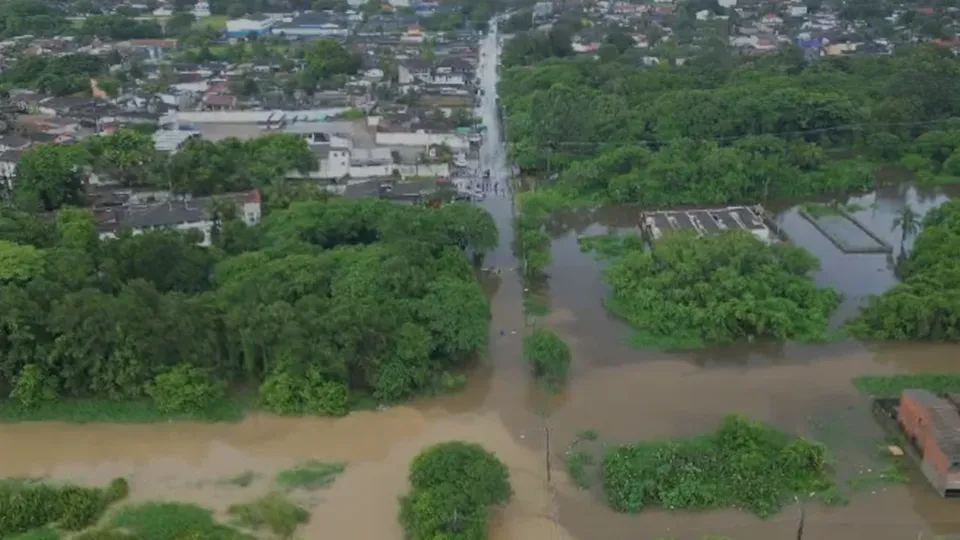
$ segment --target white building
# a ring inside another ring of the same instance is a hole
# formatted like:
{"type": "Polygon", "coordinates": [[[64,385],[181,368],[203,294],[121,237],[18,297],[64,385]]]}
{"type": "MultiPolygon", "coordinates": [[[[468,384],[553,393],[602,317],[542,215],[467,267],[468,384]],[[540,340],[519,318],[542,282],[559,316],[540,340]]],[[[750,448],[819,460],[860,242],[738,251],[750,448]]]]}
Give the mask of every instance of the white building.
{"type": "Polygon", "coordinates": [[[192,12],[195,18],[199,19],[201,18],[210,17],[211,15],[210,7],[208,2],[204,0],[199,0],[194,6],[192,12]]]}
{"type": "Polygon", "coordinates": [[[263,15],[249,15],[244,17],[226,21],[227,35],[231,37],[243,37],[251,35],[258,35],[265,34],[271,31],[274,21],[270,17],[263,15]]]}

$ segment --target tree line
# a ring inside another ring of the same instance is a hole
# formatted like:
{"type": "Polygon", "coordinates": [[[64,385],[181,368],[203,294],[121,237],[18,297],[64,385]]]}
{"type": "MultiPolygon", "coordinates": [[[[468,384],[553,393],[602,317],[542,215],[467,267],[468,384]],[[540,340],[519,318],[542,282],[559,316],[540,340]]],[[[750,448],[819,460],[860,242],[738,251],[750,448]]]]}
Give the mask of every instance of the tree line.
{"type": "MultiPolygon", "coordinates": [[[[888,56],[830,57],[809,63],[795,48],[725,64],[639,67],[623,59],[606,63],[587,58],[551,58],[528,67],[516,66],[506,70],[500,88],[512,158],[526,173],[556,175],[558,184],[573,192],[619,202],[635,202],[651,206],[762,200],[861,190],[873,185],[872,168],[878,162],[916,153],[927,130],[950,130],[950,118],[960,116],[960,97],[946,89],[960,83],[960,61],[947,51],[917,45],[888,56]]],[[[932,163],[939,168],[944,159],[932,163]]]]}
{"type": "Polygon", "coordinates": [[[85,138],[81,143],[69,145],[43,144],[32,147],[21,156],[13,184],[12,200],[20,208],[32,211],[52,211],[64,206],[79,205],[84,202],[84,179],[91,173],[103,176],[102,180],[128,187],[153,187],[175,193],[201,196],[263,188],[276,206],[287,206],[297,187],[286,182],[286,175],[292,171],[308,172],[316,167],[316,158],[303,138],[291,134],[277,133],[247,140],[230,138],[215,142],[197,137],[189,139],[176,153],[158,152],[150,135],[128,127],[106,135],[85,138]]]}
{"type": "Polygon", "coordinates": [[[216,209],[212,248],[198,246],[194,237],[174,231],[121,232],[116,239],[102,241],[89,211],[63,208],[53,217],[2,207],[0,221],[0,385],[26,406],[62,398],[144,399],[150,396],[170,412],[191,412],[221,398],[226,384],[255,384],[264,408],[283,413],[344,414],[351,395],[368,394],[382,402],[394,402],[456,380],[448,374],[486,344],[488,317],[487,303],[463,250],[480,253],[495,247],[498,235],[491,216],[475,206],[454,204],[436,209],[400,206],[376,199],[352,200],[336,198],[298,202],[269,214],[258,227],[246,228],[230,210],[216,209]]]}

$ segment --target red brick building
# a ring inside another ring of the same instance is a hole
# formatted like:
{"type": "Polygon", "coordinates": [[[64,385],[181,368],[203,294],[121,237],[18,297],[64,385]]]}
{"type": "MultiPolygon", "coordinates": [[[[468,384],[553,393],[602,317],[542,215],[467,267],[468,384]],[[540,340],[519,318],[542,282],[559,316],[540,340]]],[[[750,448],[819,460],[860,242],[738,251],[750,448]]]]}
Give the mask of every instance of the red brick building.
{"type": "Polygon", "coordinates": [[[925,390],[909,389],[902,392],[897,415],[900,427],[922,456],[921,467],[924,474],[938,492],[943,496],[960,497],[960,407],[960,394],[950,394],[945,399],[925,390]]]}

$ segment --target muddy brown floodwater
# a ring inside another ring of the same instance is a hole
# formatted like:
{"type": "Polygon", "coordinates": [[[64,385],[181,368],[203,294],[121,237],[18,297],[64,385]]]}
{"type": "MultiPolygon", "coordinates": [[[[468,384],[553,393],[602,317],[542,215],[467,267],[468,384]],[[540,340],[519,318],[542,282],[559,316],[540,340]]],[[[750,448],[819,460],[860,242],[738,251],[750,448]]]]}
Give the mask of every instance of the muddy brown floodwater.
{"type": "MultiPolygon", "coordinates": [[[[576,490],[563,473],[562,453],[581,429],[593,428],[608,442],[690,435],[712,429],[723,416],[736,411],[792,431],[827,440],[838,459],[841,476],[869,466],[882,434],[849,380],[861,374],[951,370],[960,349],[952,346],[907,345],[870,349],[852,342],[813,347],[788,344],[719,349],[687,354],[652,353],[625,346],[630,330],[602,309],[601,263],[579,252],[575,235],[631,226],[636,210],[620,208],[558,216],[550,226],[555,237],[549,287],[550,313],[542,321],[566,338],[574,353],[571,381],[563,394],[546,397],[530,379],[521,357],[522,285],[511,264],[509,244],[489,256],[504,270],[484,276],[492,311],[489,355],[473,372],[465,392],[377,412],[358,412],[341,419],[287,418],[256,414],[237,424],[83,425],[41,423],[0,426],[0,476],[31,475],[100,483],[120,474],[131,479],[131,500],[174,500],[197,503],[222,512],[231,504],[271,490],[274,474],[306,459],[346,461],[348,470],[328,489],[300,497],[311,505],[312,520],[302,531],[303,538],[399,539],[402,535],[396,522],[397,498],[407,490],[406,471],[411,458],[426,445],[452,439],[479,441],[508,463],[516,495],[510,505],[493,517],[493,539],[550,540],[568,538],[584,540],[672,538],[698,540],[709,533],[741,540],[795,539],[797,506],[767,521],[734,511],[682,513],[652,510],[633,517],[609,511],[596,491],[576,490]],[[258,473],[248,488],[231,487],[222,480],[247,471],[258,473]],[[546,429],[550,428],[552,474],[547,478],[546,429]]],[[[920,480],[905,486],[884,485],[853,495],[850,505],[836,509],[807,504],[805,538],[821,539],[906,540],[960,532],[960,506],[937,497],[920,480]]],[[[818,281],[840,287],[853,307],[864,295],[881,291],[893,282],[884,256],[843,255],[788,209],[781,219],[790,236],[824,260],[818,281]]],[[[934,193],[921,206],[916,191],[875,195],[880,202],[863,211],[882,235],[903,199],[925,209],[943,199],[934,193]]],[[[486,202],[503,226],[509,227],[509,200],[486,202]]]]}

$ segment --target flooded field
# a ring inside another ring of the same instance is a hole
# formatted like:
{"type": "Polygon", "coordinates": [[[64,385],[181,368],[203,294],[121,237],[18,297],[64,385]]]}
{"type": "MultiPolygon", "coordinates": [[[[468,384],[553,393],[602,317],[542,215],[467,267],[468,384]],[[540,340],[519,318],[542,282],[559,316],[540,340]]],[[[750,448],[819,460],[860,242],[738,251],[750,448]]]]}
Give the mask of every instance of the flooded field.
{"type": "MultiPolygon", "coordinates": [[[[407,490],[406,475],[409,462],[423,446],[453,438],[481,442],[509,465],[516,494],[512,503],[494,517],[492,538],[533,540],[654,538],[699,539],[708,534],[725,535],[736,540],[795,538],[798,507],[765,521],[738,512],[676,513],[652,510],[632,517],[607,510],[596,490],[578,490],[565,476],[562,455],[579,430],[596,429],[604,443],[688,435],[712,429],[727,413],[741,413],[829,443],[843,479],[871,468],[882,434],[849,381],[859,374],[952,370],[960,348],[948,346],[904,346],[869,349],[852,342],[813,347],[778,343],[671,355],[627,347],[629,329],[602,309],[601,264],[579,250],[575,236],[635,226],[636,210],[614,209],[558,215],[549,226],[555,237],[549,287],[550,312],[542,321],[569,342],[574,355],[570,384],[561,395],[547,396],[532,382],[522,358],[523,292],[507,241],[487,259],[505,270],[487,275],[484,283],[491,297],[492,319],[489,356],[476,369],[465,392],[377,412],[358,412],[341,419],[295,418],[254,415],[237,424],[170,424],[145,426],[36,424],[0,425],[0,476],[44,476],[101,484],[118,474],[131,479],[131,500],[175,500],[197,503],[222,512],[232,503],[249,500],[274,488],[275,473],[308,459],[347,462],[346,471],[330,488],[299,497],[311,507],[312,520],[301,532],[303,538],[400,539],[397,497],[407,490]],[[242,489],[223,480],[247,472],[255,473],[253,484],[242,489]],[[547,474],[547,429],[552,472],[547,474]]],[[[942,501],[920,481],[905,486],[884,484],[852,495],[849,506],[828,509],[811,502],[806,507],[806,538],[894,540],[960,533],[960,512],[955,501],[942,501]]],[[[852,314],[862,297],[882,291],[895,282],[885,255],[844,255],[791,209],[777,219],[792,239],[822,258],[818,282],[835,286],[846,295],[840,318],[852,314]]],[[[933,207],[943,196],[906,192],[860,198],[858,217],[891,243],[900,241],[891,224],[900,204],[907,199],[919,210],[933,207]]],[[[509,227],[509,200],[491,200],[488,204],[502,226],[509,227]]]]}

